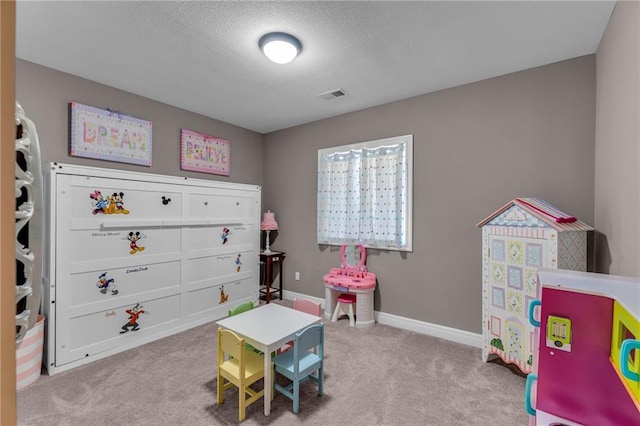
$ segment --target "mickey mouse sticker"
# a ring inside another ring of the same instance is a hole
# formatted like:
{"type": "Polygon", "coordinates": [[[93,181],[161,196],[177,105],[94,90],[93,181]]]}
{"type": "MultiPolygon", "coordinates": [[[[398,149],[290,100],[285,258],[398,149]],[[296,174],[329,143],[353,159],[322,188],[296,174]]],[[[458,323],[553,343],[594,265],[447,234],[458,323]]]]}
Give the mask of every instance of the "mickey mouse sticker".
{"type": "Polygon", "coordinates": [[[129,214],[129,210],[124,207],[124,192],[114,192],[113,194],[106,196],[102,194],[98,189],[88,195],[91,201],[92,211],[92,215],[103,214],[129,214]]]}
{"type": "Polygon", "coordinates": [[[130,243],[130,254],[134,254],[142,251],[146,248],[139,244],[139,241],[147,236],[138,231],[134,232],[133,231],[128,233],[125,237],[121,238],[124,240],[128,240],[130,243]]]}

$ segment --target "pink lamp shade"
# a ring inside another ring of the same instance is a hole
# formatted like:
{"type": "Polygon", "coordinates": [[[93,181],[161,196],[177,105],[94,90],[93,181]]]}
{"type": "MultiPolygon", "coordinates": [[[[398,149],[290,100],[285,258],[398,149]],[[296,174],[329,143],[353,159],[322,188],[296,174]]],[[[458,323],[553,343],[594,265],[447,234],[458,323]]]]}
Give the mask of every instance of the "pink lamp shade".
{"type": "Polygon", "coordinates": [[[260,229],[264,231],[278,230],[278,224],[275,219],[275,215],[272,211],[268,211],[263,214],[263,219],[260,226],[260,229]]]}
{"type": "Polygon", "coordinates": [[[266,232],[266,240],[265,249],[262,253],[273,253],[270,249],[270,230],[278,230],[278,225],[275,219],[275,214],[269,210],[263,214],[263,221],[261,222],[260,229],[266,232]]]}

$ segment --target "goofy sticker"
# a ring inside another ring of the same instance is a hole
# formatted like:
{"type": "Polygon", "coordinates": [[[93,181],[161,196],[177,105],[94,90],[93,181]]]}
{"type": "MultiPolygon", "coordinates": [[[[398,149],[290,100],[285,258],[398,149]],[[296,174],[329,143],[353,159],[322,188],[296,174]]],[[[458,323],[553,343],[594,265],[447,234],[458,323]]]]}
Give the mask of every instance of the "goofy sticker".
{"type": "Polygon", "coordinates": [[[148,314],[149,312],[142,309],[143,307],[139,302],[135,306],[125,311],[129,316],[126,324],[122,326],[122,331],[120,331],[120,335],[126,333],[129,331],[138,331],[139,329],[138,319],[141,314],[148,314]]]}

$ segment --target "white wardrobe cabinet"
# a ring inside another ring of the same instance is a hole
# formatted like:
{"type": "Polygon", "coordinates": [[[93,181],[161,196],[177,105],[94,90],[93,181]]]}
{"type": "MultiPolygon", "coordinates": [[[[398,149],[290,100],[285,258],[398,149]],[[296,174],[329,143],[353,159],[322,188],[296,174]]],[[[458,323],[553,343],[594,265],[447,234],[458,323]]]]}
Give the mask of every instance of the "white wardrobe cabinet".
{"type": "Polygon", "coordinates": [[[261,190],[259,186],[51,163],[45,167],[46,225],[47,240],[44,280],[43,311],[47,319],[45,361],[49,374],[54,374],[226,316],[229,308],[249,300],[257,302],[259,283],[258,257],[261,190]]]}

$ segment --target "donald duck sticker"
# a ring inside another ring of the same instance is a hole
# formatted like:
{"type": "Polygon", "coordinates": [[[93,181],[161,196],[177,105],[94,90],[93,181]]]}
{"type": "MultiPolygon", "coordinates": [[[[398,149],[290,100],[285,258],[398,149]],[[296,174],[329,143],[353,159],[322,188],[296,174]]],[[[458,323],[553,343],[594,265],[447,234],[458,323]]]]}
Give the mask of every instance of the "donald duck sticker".
{"type": "Polygon", "coordinates": [[[118,290],[116,289],[115,280],[112,278],[107,278],[107,272],[103,272],[98,278],[98,280],[96,283],[96,287],[99,289],[100,293],[105,294],[109,292],[113,295],[118,295],[118,290]]]}

